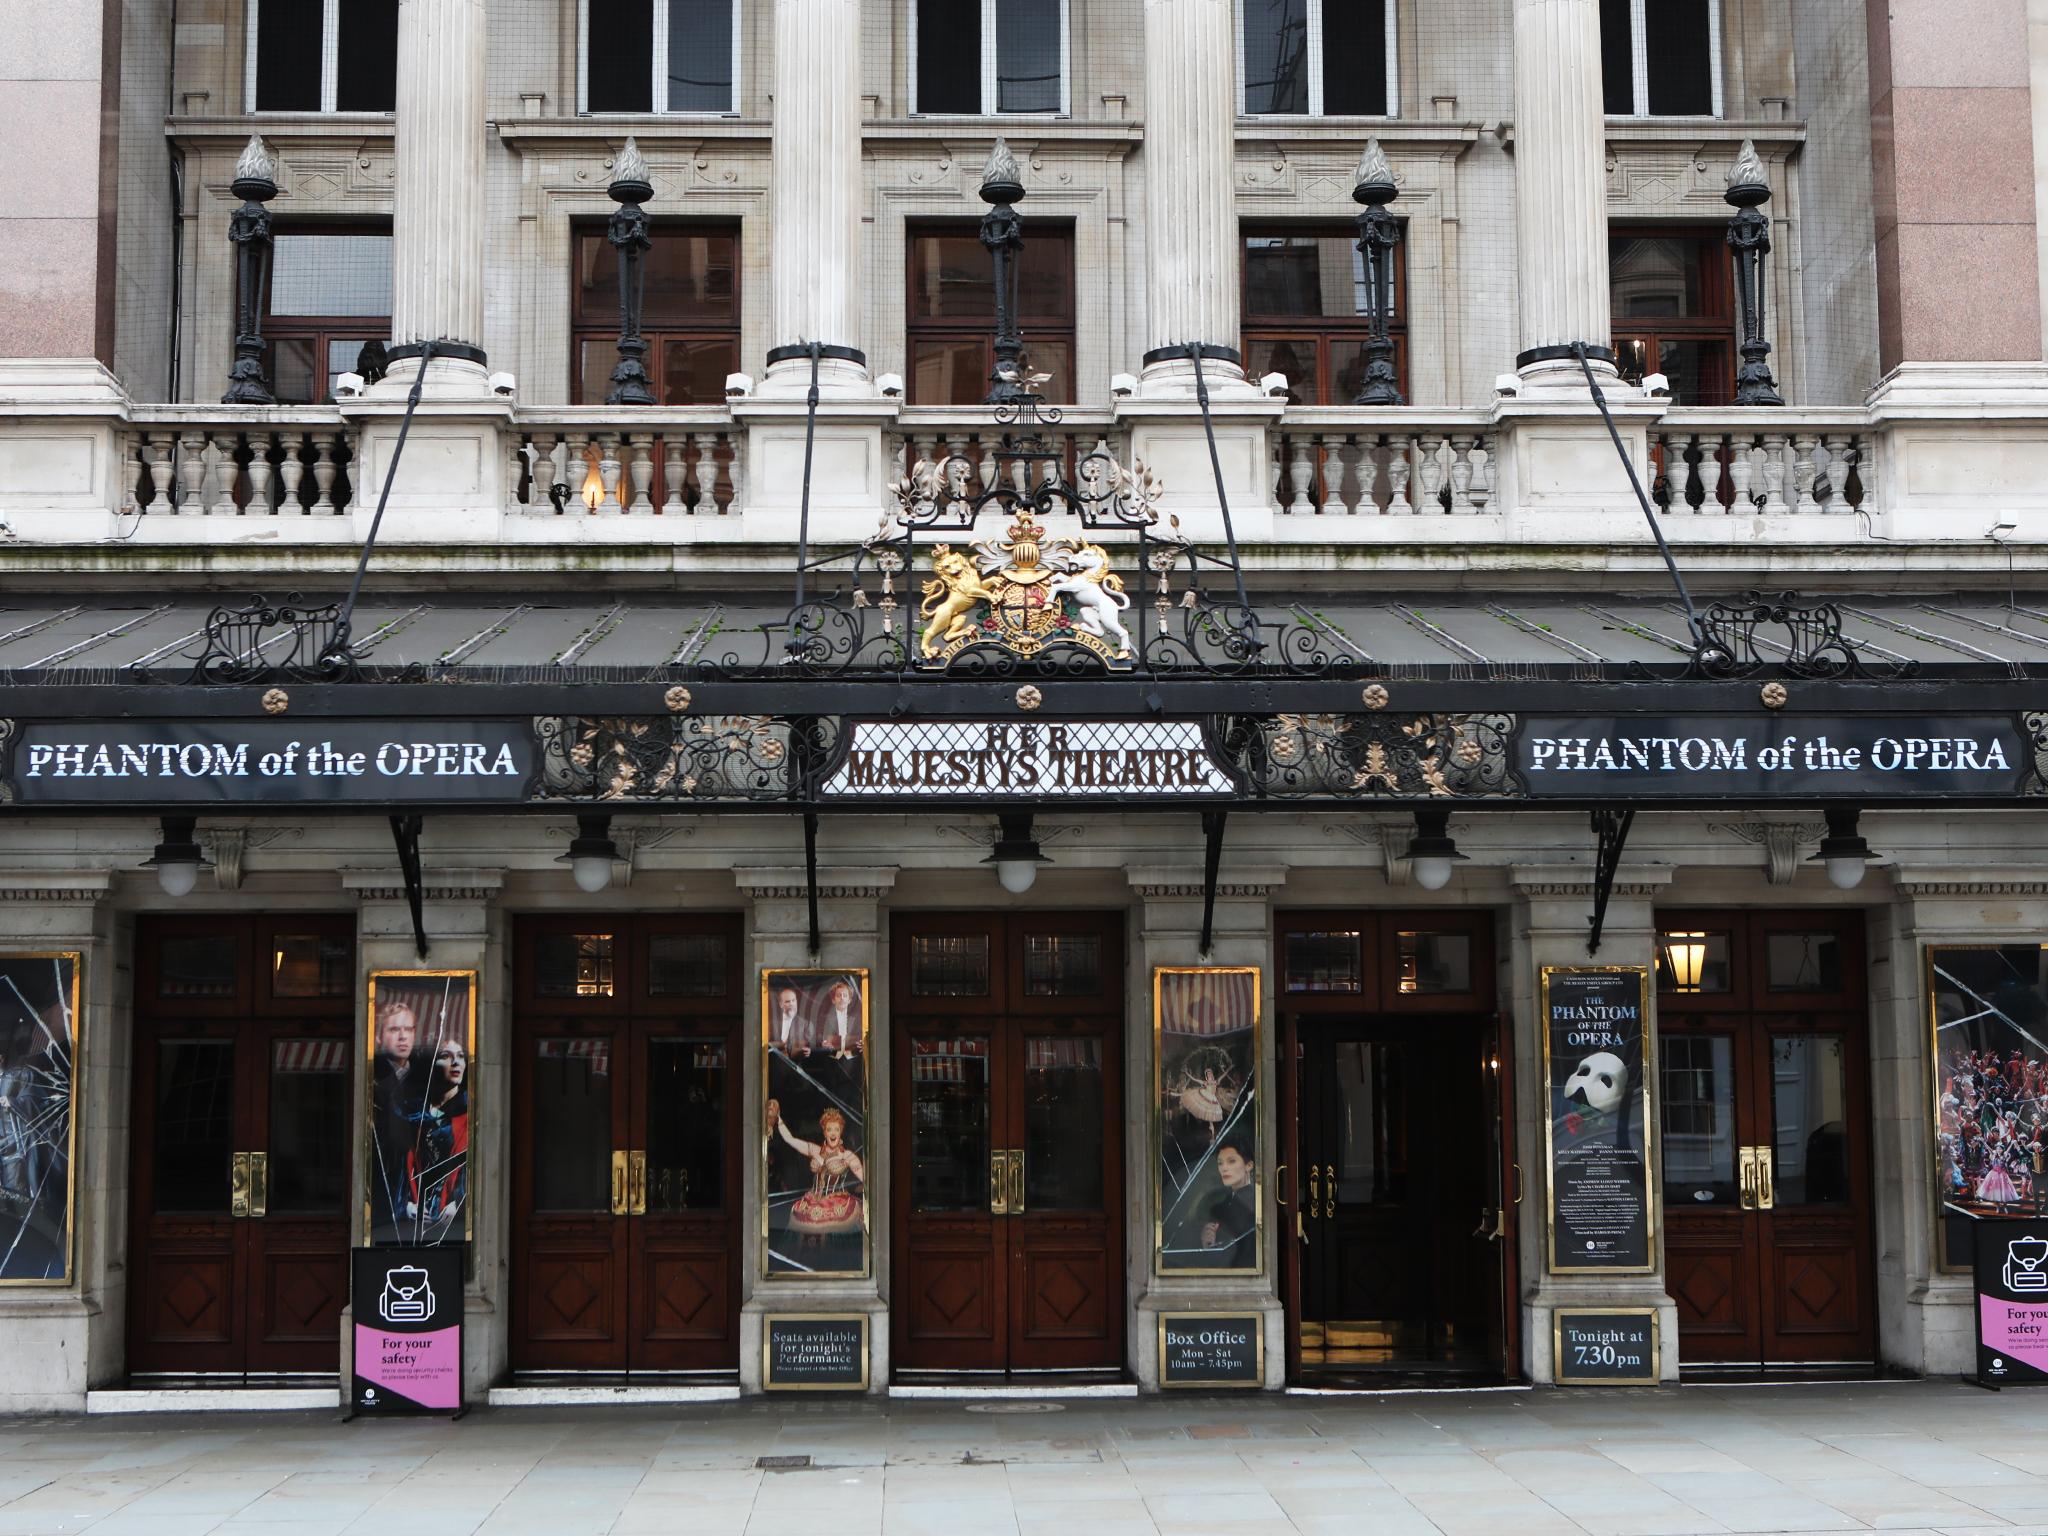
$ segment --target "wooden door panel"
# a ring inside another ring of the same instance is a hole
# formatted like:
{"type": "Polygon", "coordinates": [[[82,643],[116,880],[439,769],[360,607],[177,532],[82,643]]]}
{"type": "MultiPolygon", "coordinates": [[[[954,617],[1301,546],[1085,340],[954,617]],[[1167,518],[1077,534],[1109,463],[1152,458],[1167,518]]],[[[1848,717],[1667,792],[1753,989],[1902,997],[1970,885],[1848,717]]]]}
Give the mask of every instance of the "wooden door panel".
{"type": "Polygon", "coordinates": [[[1749,1251],[1739,1230],[1713,1234],[1683,1233],[1674,1226],[1666,1234],[1666,1284],[1676,1304],[1683,1341],[1682,1359],[1688,1362],[1754,1360],[1759,1358],[1760,1336],[1755,1276],[1749,1251]]]}
{"type": "Polygon", "coordinates": [[[334,1368],[339,1344],[339,1318],[347,1300],[348,1268],[346,1241],[338,1245],[328,1233],[292,1234],[281,1244],[268,1232],[251,1234],[250,1285],[255,1308],[250,1331],[248,1369],[255,1371],[326,1371],[334,1368]]]}
{"type": "Polygon", "coordinates": [[[736,1367],[738,1346],[736,1280],[733,1248],[722,1223],[707,1233],[647,1230],[648,1217],[636,1219],[630,1292],[632,1326],[629,1365],[634,1370],[730,1370],[736,1367]]]}
{"type": "Polygon", "coordinates": [[[581,1241],[565,1237],[535,1247],[525,1266],[525,1339],[530,1349],[522,1363],[529,1368],[624,1368],[624,1322],[618,1302],[620,1276],[608,1232],[581,1241]]]}
{"type": "Polygon", "coordinates": [[[1874,1323],[1869,1288],[1863,1279],[1867,1264],[1856,1220],[1852,1216],[1822,1217],[1786,1212],[1773,1222],[1769,1282],[1764,1295],[1767,1358],[1792,1363],[1807,1361],[1852,1361],[1874,1359],[1874,1323]]]}
{"type": "Polygon", "coordinates": [[[902,1318],[902,1365],[912,1369],[1003,1370],[1007,1317],[1003,1268],[997,1262],[987,1225],[943,1228],[916,1223],[892,1306],[902,1318]]]}
{"type": "Polygon", "coordinates": [[[1113,1279],[1110,1258],[1100,1225],[1072,1233],[1034,1232],[1013,1262],[1018,1302],[1018,1325],[1012,1345],[1012,1367],[1023,1369],[1104,1367],[1105,1357],[1119,1353],[1113,1331],[1121,1319],[1112,1316],[1113,1279]]]}
{"type": "Polygon", "coordinates": [[[131,1370],[146,1371],[240,1369],[239,1358],[230,1364],[220,1354],[224,1347],[237,1344],[234,1253],[223,1239],[184,1250],[174,1243],[160,1241],[131,1277],[138,1289],[140,1327],[131,1343],[131,1370]]]}

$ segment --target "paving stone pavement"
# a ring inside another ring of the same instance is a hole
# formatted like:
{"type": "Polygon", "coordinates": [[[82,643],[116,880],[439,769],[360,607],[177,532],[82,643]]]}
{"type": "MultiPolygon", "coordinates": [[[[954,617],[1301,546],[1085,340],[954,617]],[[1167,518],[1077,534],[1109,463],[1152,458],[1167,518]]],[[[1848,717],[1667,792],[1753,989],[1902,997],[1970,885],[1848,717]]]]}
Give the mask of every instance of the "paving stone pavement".
{"type": "Polygon", "coordinates": [[[1067,1401],[1055,1411],[984,1411],[999,1405],[925,1401],[769,1400],[688,1408],[481,1409],[464,1420],[337,1421],[333,1414],[221,1414],[0,1420],[0,1536],[202,1536],[515,1536],[742,1536],[1179,1536],[1341,1532],[1348,1536],[1659,1536],[1723,1532],[2048,1533],[2048,1393],[1986,1393],[1954,1382],[1323,1397],[1219,1396],[1067,1401]]]}

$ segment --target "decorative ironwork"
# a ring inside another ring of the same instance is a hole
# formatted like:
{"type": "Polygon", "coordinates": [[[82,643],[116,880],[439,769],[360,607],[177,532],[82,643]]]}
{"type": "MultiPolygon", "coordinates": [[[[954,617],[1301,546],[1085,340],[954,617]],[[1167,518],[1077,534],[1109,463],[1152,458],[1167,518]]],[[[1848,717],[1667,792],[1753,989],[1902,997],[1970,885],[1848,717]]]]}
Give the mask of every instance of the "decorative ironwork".
{"type": "Polygon", "coordinates": [[[634,137],[630,136],[616,161],[607,194],[620,205],[609,221],[606,238],[617,254],[620,310],[619,360],[612,374],[607,404],[650,407],[658,402],[644,363],[649,346],[642,332],[644,309],[645,255],[651,248],[650,219],[642,205],[653,196],[650,171],[634,137]]]}
{"type": "Polygon", "coordinates": [[[1760,208],[1771,196],[1766,174],[1752,140],[1745,139],[1724,193],[1724,201],[1737,210],[1728,223],[1725,239],[1733,255],[1741,336],[1734,402],[1737,406],[1781,406],[1785,403],[1775,384],[1767,360],[1772,347],[1763,337],[1764,319],[1763,263],[1771,248],[1768,218],[1760,208]]]}
{"type": "Polygon", "coordinates": [[[805,717],[671,715],[627,718],[540,717],[534,723],[541,764],[535,799],[548,800],[687,802],[761,801],[803,798],[802,789],[817,778],[816,759],[836,741],[838,722],[805,717]]]}
{"type": "Polygon", "coordinates": [[[1597,838],[1593,907],[1589,918],[1588,957],[1597,955],[1604,933],[1604,923],[1622,853],[1636,813],[1633,807],[1597,810],[1591,813],[1591,827],[1597,838]]]}
{"type": "Polygon", "coordinates": [[[250,684],[283,679],[304,682],[341,682],[355,679],[358,659],[353,649],[331,644],[342,606],[334,602],[310,607],[294,593],[276,605],[259,596],[240,606],[222,605],[212,610],[205,623],[202,648],[192,660],[189,681],[195,684],[250,684]]]}
{"type": "Polygon", "coordinates": [[[1794,593],[1770,595],[1754,592],[1711,605],[1701,621],[1705,639],[1695,653],[1695,671],[1714,678],[1742,678],[1755,674],[1767,665],[1766,650],[1777,653],[1778,670],[1798,679],[1829,679],[1845,677],[1905,677],[1917,669],[1917,663],[1905,661],[1873,669],[1856,645],[1842,634],[1841,612],[1833,603],[1805,603],[1794,593]],[[1768,631],[1782,631],[1781,638],[1768,631]]]}
{"type": "Polygon", "coordinates": [[[1496,714],[1428,714],[1404,717],[1379,714],[1284,714],[1229,716],[1213,721],[1209,730],[1211,755],[1236,780],[1240,793],[1251,798],[1308,798],[1431,799],[1519,798],[1528,792],[1514,767],[1510,750],[1515,718],[1496,714]]]}
{"type": "Polygon", "coordinates": [[[266,205],[278,195],[275,158],[259,135],[252,135],[238,162],[231,191],[244,201],[230,218],[229,238],[237,250],[237,324],[229,386],[222,403],[232,405],[272,405],[276,401],[264,368],[261,318],[268,287],[274,246],[272,217],[266,205]]]}
{"type": "Polygon", "coordinates": [[[1389,332],[1393,302],[1392,284],[1394,251],[1401,239],[1401,225],[1386,207],[1398,197],[1398,189],[1378,139],[1369,139],[1357,171],[1352,196],[1364,209],[1357,217],[1358,249],[1364,258],[1368,334],[1365,346],[1366,363],[1363,384],[1353,403],[1362,406],[1396,406],[1404,403],[1393,361],[1394,347],[1389,332]]]}
{"type": "Polygon", "coordinates": [[[990,207],[981,224],[978,237],[992,258],[996,307],[995,357],[985,404],[1016,405],[1031,397],[1048,375],[1027,375],[1022,338],[1018,326],[1018,289],[1024,244],[1022,220],[1014,205],[1026,196],[1017,161],[1004,139],[998,136],[985,167],[979,194],[990,207]]]}

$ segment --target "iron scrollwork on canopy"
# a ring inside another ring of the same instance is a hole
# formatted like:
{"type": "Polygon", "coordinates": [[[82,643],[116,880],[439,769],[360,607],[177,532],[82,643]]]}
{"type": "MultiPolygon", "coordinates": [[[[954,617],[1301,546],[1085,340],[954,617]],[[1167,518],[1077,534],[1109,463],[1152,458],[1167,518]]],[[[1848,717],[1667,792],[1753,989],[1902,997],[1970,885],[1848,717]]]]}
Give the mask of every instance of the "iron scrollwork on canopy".
{"type": "Polygon", "coordinates": [[[553,716],[537,718],[533,724],[542,762],[534,797],[545,800],[676,802],[762,802],[803,798],[838,738],[839,721],[820,717],[722,716],[679,715],[619,718],[553,716]]]}
{"type": "Polygon", "coordinates": [[[1515,717],[1501,714],[1430,714],[1404,717],[1375,714],[1281,714],[1269,716],[1227,716],[1210,723],[1211,752],[1238,782],[1243,793],[1254,798],[1520,798],[1528,792],[1512,763],[1511,746],[1515,717]]]}
{"type": "Polygon", "coordinates": [[[186,652],[179,658],[192,661],[189,683],[233,685],[270,681],[339,682],[353,681],[359,672],[357,655],[349,646],[333,644],[341,606],[337,603],[308,606],[294,594],[275,605],[258,595],[242,606],[222,605],[208,613],[198,654],[186,652]]]}
{"type": "Polygon", "coordinates": [[[1713,604],[1702,617],[1703,643],[1695,650],[1694,669],[1711,678],[1744,678],[1758,673],[1773,659],[1786,676],[1802,679],[1905,677],[1917,669],[1917,663],[1903,661],[1875,668],[1843,633],[1840,609],[1830,602],[1805,603],[1794,593],[1751,593],[1713,604]]]}

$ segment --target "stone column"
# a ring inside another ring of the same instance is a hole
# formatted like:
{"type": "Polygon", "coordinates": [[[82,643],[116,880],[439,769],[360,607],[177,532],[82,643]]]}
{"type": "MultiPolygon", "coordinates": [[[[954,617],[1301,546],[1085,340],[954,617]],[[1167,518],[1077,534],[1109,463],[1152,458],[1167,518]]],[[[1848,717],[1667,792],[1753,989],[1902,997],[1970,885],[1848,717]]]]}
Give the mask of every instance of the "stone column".
{"type": "Polygon", "coordinates": [[[429,375],[438,383],[482,390],[484,383],[483,323],[485,188],[485,0],[400,0],[393,218],[392,376],[409,386],[415,371],[408,350],[426,341],[441,343],[429,375]]]}
{"type": "Polygon", "coordinates": [[[820,393],[869,395],[866,358],[859,345],[860,237],[864,202],[859,64],[861,45],[859,0],[775,0],[774,102],[770,273],[773,342],[763,394],[807,393],[811,362],[802,349],[813,341],[836,351],[820,361],[820,393]]]}
{"type": "MultiPolygon", "coordinates": [[[[1147,248],[1144,395],[1182,398],[1192,393],[1192,369],[1186,359],[1159,354],[1194,342],[1235,350],[1239,347],[1240,245],[1234,190],[1236,91],[1234,8],[1230,0],[1145,0],[1144,21],[1146,139],[1143,154],[1144,207],[1147,248]]],[[[1242,362],[1204,361],[1210,388],[1243,384],[1242,362]]]]}
{"type": "Polygon", "coordinates": [[[1584,387],[1583,375],[1568,349],[1575,341],[1598,347],[1596,371],[1604,387],[1613,377],[1604,159],[1605,151],[1598,0],[1514,0],[1514,141],[1520,349],[1516,361],[1526,389],[1584,387]]]}

